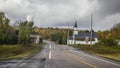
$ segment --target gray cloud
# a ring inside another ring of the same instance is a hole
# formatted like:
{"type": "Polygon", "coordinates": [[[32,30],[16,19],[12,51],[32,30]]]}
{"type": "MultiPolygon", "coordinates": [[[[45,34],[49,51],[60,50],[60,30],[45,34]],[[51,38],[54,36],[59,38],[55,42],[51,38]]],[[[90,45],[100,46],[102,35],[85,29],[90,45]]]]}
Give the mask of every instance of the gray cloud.
{"type": "Polygon", "coordinates": [[[120,0],[100,0],[100,2],[99,2],[101,6],[101,11],[100,12],[106,15],[110,14],[119,13],[120,11],[119,7],[120,9],[120,0]]]}
{"type": "Polygon", "coordinates": [[[90,27],[90,16],[93,11],[94,15],[94,29],[97,30],[101,29],[103,30],[111,28],[112,26],[120,21],[119,19],[120,15],[120,4],[119,6],[120,0],[0,0],[0,11],[2,11],[6,13],[7,17],[8,17],[13,20],[12,21],[11,23],[13,23],[13,21],[20,20],[27,20],[28,18],[34,20],[36,26],[40,27],[43,26],[71,26],[73,25],[75,20],[79,21],[78,22],[78,25],[80,29],[89,29],[90,27]]]}

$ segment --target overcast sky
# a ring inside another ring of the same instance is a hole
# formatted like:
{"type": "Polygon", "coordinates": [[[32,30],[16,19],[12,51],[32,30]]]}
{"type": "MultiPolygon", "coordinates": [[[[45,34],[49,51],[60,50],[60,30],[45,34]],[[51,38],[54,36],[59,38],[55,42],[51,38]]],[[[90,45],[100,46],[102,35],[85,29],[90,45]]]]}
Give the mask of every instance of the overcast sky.
{"type": "Polygon", "coordinates": [[[96,30],[104,30],[109,29],[117,23],[119,23],[120,21],[120,0],[0,0],[0,11],[1,11],[5,12],[6,16],[11,19],[11,23],[12,25],[15,21],[26,20],[31,20],[35,22],[35,26],[40,27],[63,26],[69,26],[69,27],[74,25],[75,19],[78,23],[79,30],[80,29],[90,29],[90,17],[92,12],[93,14],[93,29],[96,30]]]}

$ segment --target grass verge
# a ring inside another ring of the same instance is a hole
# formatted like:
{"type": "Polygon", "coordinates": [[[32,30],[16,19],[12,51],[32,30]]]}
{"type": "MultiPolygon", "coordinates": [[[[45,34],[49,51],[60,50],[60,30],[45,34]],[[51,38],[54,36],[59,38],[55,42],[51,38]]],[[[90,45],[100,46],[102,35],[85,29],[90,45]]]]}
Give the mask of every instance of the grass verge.
{"type": "Polygon", "coordinates": [[[37,45],[25,46],[11,45],[1,45],[0,48],[0,60],[6,60],[13,59],[17,59],[21,58],[28,57],[38,52],[42,49],[43,45],[37,45]]]}
{"type": "Polygon", "coordinates": [[[79,48],[82,50],[87,52],[90,53],[100,56],[105,57],[110,59],[114,59],[115,60],[120,61],[120,46],[111,46],[97,45],[92,45],[92,47],[91,47],[88,45],[71,45],[72,47],[79,48]]]}

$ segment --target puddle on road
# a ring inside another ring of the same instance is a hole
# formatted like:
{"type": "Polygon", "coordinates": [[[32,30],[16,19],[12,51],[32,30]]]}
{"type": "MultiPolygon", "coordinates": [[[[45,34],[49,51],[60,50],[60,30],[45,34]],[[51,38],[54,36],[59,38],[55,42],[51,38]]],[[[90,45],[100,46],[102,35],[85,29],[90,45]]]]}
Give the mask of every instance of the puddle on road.
{"type": "Polygon", "coordinates": [[[6,61],[0,62],[0,68],[43,68],[44,66],[44,64],[46,60],[46,58],[41,58],[43,59],[29,59],[17,61],[7,61],[9,62],[6,61]]]}
{"type": "Polygon", "coordinates": [[[1,60],[0,65],[12,64],[15,64],[20,62],[18,61],[2,61],[1,60]]]}

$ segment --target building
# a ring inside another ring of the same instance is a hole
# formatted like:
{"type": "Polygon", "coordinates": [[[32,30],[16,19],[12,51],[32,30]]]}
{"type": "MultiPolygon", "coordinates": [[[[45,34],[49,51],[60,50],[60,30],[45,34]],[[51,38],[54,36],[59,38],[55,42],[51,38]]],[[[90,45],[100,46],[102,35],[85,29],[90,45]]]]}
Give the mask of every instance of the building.
{"type": "Polygon", "coordinates": [[[120,45],[120,40],[118,39],[117,41],[116,39],[117,45],[120,45]]]}
{"type": "Polygon", "coordinates": [[[42,43],[42,37],[39,35],[31,34],[30,37],[30,42],[33,43],[37,43],[35,44],[42,43]]]}
{"type": "MultiPolygon", "coordinates": [[[[70,43],[70,45],[73,44],[91,44],[91,40],[90,39],[91,33],[88,31],[83,32],[79,32],[78,28],[77,27],[77,23],[76,21],[74,27],[73,31],[73,35],[72,36],[68,36],[67,41],[68,46],[70,43]]],[[[97,33],[93,31],[92,34],[92,44],[98,43],[98,38],[97,33]]]]}
{"type": "Polygon", "coordinates": [[[118,45],[120,45],[120,41],[119,40],[118,45]]]}

